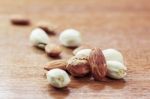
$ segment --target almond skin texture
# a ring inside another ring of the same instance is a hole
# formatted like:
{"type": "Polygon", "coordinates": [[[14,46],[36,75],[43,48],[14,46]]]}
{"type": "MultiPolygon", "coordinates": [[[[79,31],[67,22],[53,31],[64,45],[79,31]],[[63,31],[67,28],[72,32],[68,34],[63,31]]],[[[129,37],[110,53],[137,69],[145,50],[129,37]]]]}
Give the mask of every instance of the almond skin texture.
{"type": "Polygon", "coordinates": [[[99,81],[103,80],[104,76],[105,77],[107,73],[107,67],[105,59],[103,54],[100,48],[94,48],[91,52],[88,60],[89,62],[92,75],[93,76],[95,80],[99,81]]]}
{"type": "Polygon", "coordinates": [[[44,66],[44,69],[48,71],[52,69],[58,68],[61,69],[66,70],[67,61],[65,60],[56,60],[52,61],[48,63],[44,66]]]}
{"type": "Polygon", "coordinates": [[[48,44],[47,46],[46,44],[45,50],[48,56],[55,57],[59,57],[62,51],[61,47],[55,44],[48,44]]]}
{"type": "Polygon", "coordinates": [[[77,77],[82,77],[86,75],[90,72],[89,64],[87,60],[85,60],[79,59],[74,56],[75,57],[73,57],[68,60],[68,64],[67,67],[66,67],[68,71],[72,76],[77,77]]]}

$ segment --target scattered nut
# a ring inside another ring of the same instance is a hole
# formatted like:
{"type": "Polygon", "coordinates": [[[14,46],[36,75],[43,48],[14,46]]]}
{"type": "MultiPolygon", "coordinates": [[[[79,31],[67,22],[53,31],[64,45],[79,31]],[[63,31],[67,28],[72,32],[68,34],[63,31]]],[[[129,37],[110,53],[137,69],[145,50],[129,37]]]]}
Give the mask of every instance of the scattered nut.
{"type": "Polygon", "coordinates": [[[103,54],[101,50],[102,49],[96,48],[92,50],[89,56],[89,61],[88,59],[89,62],[92,74],[95,80],[101,81],[106,75],[107,73],[107,67],[105,59],[103,54]]]}
{"type": "Polygon", "coordinates": [[[47,75],[47,79],[50,85],[57,88],[61,88],[65,87],[69,84],[71,80],[70,80],[69,76],[66,71],[59,69],[53,69],[49,71],[48,71],[47,75]]]}
{"type": "Polygon", "coordinates": [[[107,70],[108,68],[107,76],[115,79],[121,79],[125,77],[126,76],[126,72],[127,70],[126,66],[124,66],[121,62],[115,61],[107,61],[107,70]]]}
{"type": "Polygon", "coordinates": [[[55,35],[56,34],[55,29],[56,31],[56,26],[53,25],[47,22],[42,21],[38,23],[37,26],[38,27],[44,30],[47,34],[51,35],[55,35]]]}
{"type": "Polygon", "coordinates": [[[44,69],[48,71],[52,69],[58,68],[61,69],[66,70],[67,62],[68,61],[64,60],[60,59],[62,60],[55,60],[48,63],[44,66],[44,69]]]}
{"type": "Polygon", "coordinates": [[[80,31],[79,33],[77,30],[71,29],[66,29],[68,30],[64,30],[60,35],[59,39],[61,44],[67,47],[76,47],[80,45],[82,40],[81,39],[80,31]]]}
{"type": "Polygon", "coordinates": [[[29,25],[30,24],[30,20],[24,16],[20,15],[15,15],[11,16],[10,20],[12,24],[17,25],[29,25]]]}
{"type": "Polygon", "coordinates": [[[123,63],[123,58],[122,54],[118,51],[114,49],[105,49],[107,50],[103,50],[103,54],[104,54],[106,60],[109,61],[109,60],[114,61],[118,61],[122,63],[123,63]]]}
{"type": "Polygon", "coordinates": [[[73,50],[73,54],[76,55],[77,52],[83,49],[91,49],[93,48],[89,45],[85,45],[81,46],[73,50]]]}
{"type": "Polygon", "coordinates": [[[48,44],[45,46],[45,50],[48,55],[52,57],[56,57],[60,56],[60,55],[62,51],[61,47],[55,44],[48,44]]]}
{"type": "Polygon", "coordinates": [[[46,31],[41,30],[43,29],[37,28],[35,29],[31,32],[30,39],[31,42],[34,46],[44,49],[46,45],[47,45],[49,41],[49,37],[48,36],[45,32],[46,31]]]}
{"type": "Polygon", "coordinates": [[[74,56],[75,57],[73,57],[68,60],[68,64],[66,68],[67,68],[68,71],[72,76],[77,77],[82,77],[86,75],[90,72],[89,64],[87,60],[83,60],[79,59],[74,56]]]}
{"type": "Polygon", "coordinates": [[[88,59],[89,56],[92,50],[93,49],[83,49],[79,51],[78,51],[75,56],[80,58],[83,59],[88,59]]]}

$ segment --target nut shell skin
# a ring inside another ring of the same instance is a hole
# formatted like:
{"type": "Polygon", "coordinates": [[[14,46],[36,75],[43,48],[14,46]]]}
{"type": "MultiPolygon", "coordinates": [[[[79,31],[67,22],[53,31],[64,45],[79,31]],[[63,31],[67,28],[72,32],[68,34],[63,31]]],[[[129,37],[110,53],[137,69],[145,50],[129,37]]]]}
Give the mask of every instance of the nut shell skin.
{"type": "Polygon", "coordinates": [[[107,61],[107,70],[108,68],[107,76],[114,79],[121,79],[125,77],[127,73],[126,74],[127,69],[125,65],[120,62],[116,61],[107,61]]]}
{"type": "Polygon", "coordinates": [[[86,75],[90,72],[89,64],[87,60],[77,59],[79,58],[73,57],[72,58],[68,60],[68,64],[66,68],[67,68],[68,71],[72,76],[77,77],[82,77],[86,75]]]}
{"type": "Polygon", "coordinates": [[[103,54],[101,50],[102,49],[96,48],[94,48],[91,52],[88,60],[89,62],[92,75],[93,76],[95,80],[99,81],[104,80],[102,79],[106,76],[107,72],[107,67],[105,59],[103,54]]]}
{"type": "Polygon", "coordinates": [[[72,29],[68,29],[64,30],[60,35],[59,38],[61,44],[67,47],[76,47],[80,45],[82,40],[81,41],[81,36],[80,32],[76,31],[78,30],[72,29]]]}
{"type": "Polygon", "coordinates": [[[47,79],[50,85],[57,88],[62,88],[67,86],[70,82],[71,81],[69,76],[66,71],[59,69],[53,69],[49,71],[48,71],[47,75],[47,79]]]}

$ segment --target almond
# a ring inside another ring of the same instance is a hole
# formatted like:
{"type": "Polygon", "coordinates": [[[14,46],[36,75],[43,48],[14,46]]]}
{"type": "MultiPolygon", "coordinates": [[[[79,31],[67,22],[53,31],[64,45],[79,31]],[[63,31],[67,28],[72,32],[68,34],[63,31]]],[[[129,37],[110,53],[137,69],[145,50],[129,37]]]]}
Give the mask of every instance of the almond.
{"type": "Polygon", "coordinates": [[[56,34],[55,29],[56,31],[56,26],[50,23],[43,21],[39,21],[41,22],[37,23],[37,27],[38,27],[44,30],[47,34],[51,35],[55,35],[56,34]]]}
{"type": "Polygon", "coordinates": [[[107,67],[105,59],[103,54],[100,48],[94,48],[91,52],[88,60],[89,62],[92,75],[96,81],[97,80],[100,81],[106,76],[107,72],[107,67]]]}
{"type": "Polygon", "coordinates": [[[20,15],[15,15],[11,16],[10,20],[12,24],[17,25],[29,25],[30,24],[30,20],[24,16],[20,15]]]}
{"type": "Polygon", "coordinates": [[[59,57],[59,55],[60,55],[62,51],[61,47],[55,44],[48,44],[47,46],[46,44],[45,50],[48,55],[48,56],[55,57],[59,57]]]}
{"type": "Polygon", "coordinates": [[[88,61],[84,59],[80,59],[74,56],[75,57],[70,58],[68,61],[68,63],[66,67],[68,71],[72,76],[77,77],[82,77],[86,75],[90,72],[90,69],[88,61]]]}
{"type": "Polygon", "coordinates": [[[48,71],[52,69],[58,68],[61,69],[66,70],[67,61],[65,60],[56,60],[52,61],[48,63],[44,66],[44,69],[48,71]]]}

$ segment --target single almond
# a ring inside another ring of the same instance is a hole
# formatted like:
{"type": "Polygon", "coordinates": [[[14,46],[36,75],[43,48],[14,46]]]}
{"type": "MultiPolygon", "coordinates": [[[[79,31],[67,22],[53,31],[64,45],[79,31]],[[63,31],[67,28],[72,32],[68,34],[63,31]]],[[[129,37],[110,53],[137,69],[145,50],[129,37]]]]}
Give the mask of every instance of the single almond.
{"type": "Polygon", "coordinates": [[[107,73],[107,67],[105,59],[103,54],[100,48],[94,48],[91,52],[88,60],[90,65],[91,72],[95,80],[101,81],[106,75],[107,73]]]}
{"type": "Polygon", "coordinates": [[[52,61],[48,63],[44,66],[44,69],[48,71],[52,69],[58,68],[61,69],[66,70],[67,61],[65,60],[56,60],[52,61]]]}
{"type": "Polygon", "coordinates": [[[53,44],[48,44],[47,46],[46,44],[45,50],[48,55],[48,56],[55,57],[59,57],[62,51],[61,47],[59,45],[53,44]]]}
{"type": "Polygon", "coordinates": [[[56,33],[55,29],[56,31],[56,26],[50,23],[43,21],[39,21],[41,22],[37,23],[37,27],[38,27],[44,30],[47,34],[51,35],[55,35],[56,33]]]}
{"type": "Polygon", "coordinates": [[[77,77],[82,77],[86,75],[90,72],[90,69],[88,61],[84,59],[80,59],[74,56],[75,57],[70,58],[68,61],[68,63],[66,67],[68,71],[72,76],[77,77]]]}
{"type": "Polygon", "coordinates": [[[24,16],[20,15],[15,15],[11,16],[10,20],[12,24],[17,25],[29,25],[30,24],[30,20],[24,16]]]}

